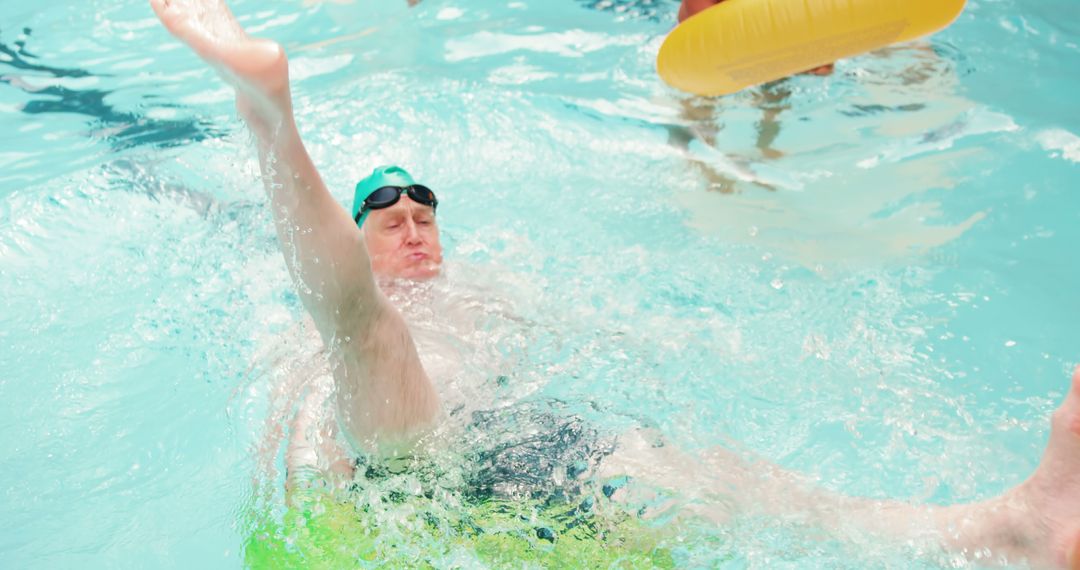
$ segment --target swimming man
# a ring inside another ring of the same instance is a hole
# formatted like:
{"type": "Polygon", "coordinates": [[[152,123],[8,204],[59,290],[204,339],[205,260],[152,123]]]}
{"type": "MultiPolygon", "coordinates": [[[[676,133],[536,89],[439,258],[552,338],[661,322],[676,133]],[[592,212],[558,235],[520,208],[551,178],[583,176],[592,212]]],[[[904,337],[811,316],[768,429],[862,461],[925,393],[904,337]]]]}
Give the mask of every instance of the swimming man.
{"type": "MultiPolygon", "coordinates": [[[[293,115],[286,55],[278,43],[247,36],[221,0],[149,0],[164,26],[216,69],[235,89],[238,112],[254,134],[281,249],[293,280],[327,348],[336,389],[336,408],[343,431],[357,452],[388,455],[407,450],[441,420],[440,402],[433,384],[424,369],[404,319],[379,288],[376,277],[427,279],[439,273],[442,261],[434,193],[397,168],[381,168],[359,184],[351,216],[328,191],[301,140],[293,115]]],[[[610,458],[610,464],[635,476],[663,475],[662,483],[690,477],[697,488],[746,483],[738,492],[740,502],[772,505],[771,511],[804,512],[824,526],[853,520],[868,530],[905,539],[931,535],[945,548],[968,554],[984,549],[1038,565],[1080,569],[1080,368],[1076,369],[1069,394],[1052,419],[1051,437],[1040,465],[1029,479],[1001,496],[975,504],[936,507],[844,497],[794,484],[792,475],[773,467],[748,465],[718,451],[695,459],[664,448],[650,453],[648,446],[631,440],[624,446],[642,451],[610,458]],[[734,478],[752,468],[770,471],[768,478],[734,478]],[[656,462],[663,456],[685,463],[665,466],[656,462]]]]}

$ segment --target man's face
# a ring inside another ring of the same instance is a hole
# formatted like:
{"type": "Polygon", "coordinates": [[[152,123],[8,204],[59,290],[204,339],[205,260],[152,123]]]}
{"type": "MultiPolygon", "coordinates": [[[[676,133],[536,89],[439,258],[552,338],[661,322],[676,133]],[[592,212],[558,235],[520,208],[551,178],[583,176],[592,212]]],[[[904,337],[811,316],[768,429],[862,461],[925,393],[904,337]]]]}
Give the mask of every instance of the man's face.
{"type": "Polygon", "coordinates": [[[377,275],[385,277],[420,279],[431,278],[438,274],[442,260],[442,252],[437,225],[433,208],[413,202],[407,195],[403,195],[392,207],[371,211],[363,225],[367,249],[371,260],[373,272],[377,275]]]}

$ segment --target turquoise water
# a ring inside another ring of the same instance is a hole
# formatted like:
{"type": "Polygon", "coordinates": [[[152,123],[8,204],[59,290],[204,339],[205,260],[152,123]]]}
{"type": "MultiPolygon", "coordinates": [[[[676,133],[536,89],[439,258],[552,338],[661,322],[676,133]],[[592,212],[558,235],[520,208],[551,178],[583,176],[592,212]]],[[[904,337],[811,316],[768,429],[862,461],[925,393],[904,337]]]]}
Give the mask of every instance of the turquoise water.
{"type": "MultiPolygon", "coordinates": [[[[291,55],[297,118],[306,142],[333,193],[345,204],[355,181],[376,163],[401,162],[438,192],[451,289],[478,274],[530,327],[494,328],[470,340],[503,357],[510,398],[555,397],[595,410],[589,420],[616,431],[630,420],[652,424],[691,451],[735,438],[751,450],[847,494],[949,503],[989,497],[1021,481],[1035,467],[1048,432],[1047,420],[1078,357],[1080,205],[1080,117],[1076,105],[1080,27],[1066,1],[972,1],[954,26],[925,43],[841,62],[831,79],[799,77],[767,94],[758,89],[726,98],[701,118],[686,109],[710,105],[667,89],[653,73],[655,52],[674,19],[675,2],[475,1],[425,0],[412,9],[404,2],[234,2],[232,7],[249,30],[282,42],[291,55]],[[774,140],[761,151],[762,133],[779,128],[774,140]]],[[[0,510],[8,519],[0,544],[2,567],[240,567],[247,511],[260,501],[253,480],[280,484],[259,462],[285,349],[275,346],[302,314],[277,252],[251,146],[220,80],[162,30],[143,1],[106,1],[7,8],[0,17],[0,366],[0,510]]],[[[766,531],[723,529],[733,567],[867,567],[890,561],[778,528],[766,531]]]]}

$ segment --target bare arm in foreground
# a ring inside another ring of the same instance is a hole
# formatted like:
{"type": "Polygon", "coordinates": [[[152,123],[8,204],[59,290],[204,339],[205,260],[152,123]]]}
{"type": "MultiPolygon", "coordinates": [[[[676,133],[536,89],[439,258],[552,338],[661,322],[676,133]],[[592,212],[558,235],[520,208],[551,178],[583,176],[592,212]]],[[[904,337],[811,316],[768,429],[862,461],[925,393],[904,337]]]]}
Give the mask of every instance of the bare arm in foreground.
{"type": "Polygon", "coordinates": [[[404,320],[376,286],[363,233],[327,189],[303,145],[294,120],[286,56],[280,45],[271,41],[251,38],[243,31],[222,0],[150,0],[154,11],[168,30],[219,71],[236,92],[238,111],[256,138],[264,183],[271,203],[280,246],[297,289],[328,350],[335,380],[338,415],[350,438],[365,450],[392,453],[410,444],[436,421],[440,409],[437,395],[423,368],[404,320]]]}

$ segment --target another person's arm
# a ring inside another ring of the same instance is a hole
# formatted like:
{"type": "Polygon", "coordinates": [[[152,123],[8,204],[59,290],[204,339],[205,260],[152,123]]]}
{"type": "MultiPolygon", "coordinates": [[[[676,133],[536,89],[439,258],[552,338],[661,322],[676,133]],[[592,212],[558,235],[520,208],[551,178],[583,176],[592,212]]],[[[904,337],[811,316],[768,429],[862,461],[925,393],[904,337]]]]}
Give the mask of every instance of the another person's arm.
{"type": "Polygon", "coordinates": [[[702,11],[723,1],[724,0],[682,0],[678,13],[678,20],[680,23],[692,16],[702,11]]]}

